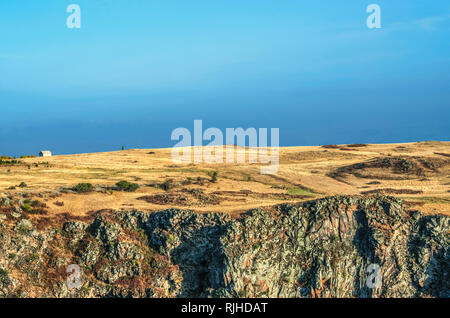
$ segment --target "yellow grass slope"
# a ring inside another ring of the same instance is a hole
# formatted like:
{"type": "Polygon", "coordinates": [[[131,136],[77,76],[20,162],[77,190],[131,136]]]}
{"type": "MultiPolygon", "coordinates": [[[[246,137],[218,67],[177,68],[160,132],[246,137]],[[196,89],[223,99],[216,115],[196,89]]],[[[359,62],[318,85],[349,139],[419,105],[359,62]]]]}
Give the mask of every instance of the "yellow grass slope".
{"type": "Polygon", "coordinates": [[[102,209],[137,209],[145,211],[157,211],[172,207],[195,210],[199,212],[216,211],[236,214],[257,207],[268,207],[282,203],[295,202],[336,194],[358,194],[367,195],[386,194],[404,198],[412,208],[417,208],[428,214],[440,213],[450,215],[450,142],[419,142],[418,143],[292,147],[280,148],[280,161],[278,173],[274,175],[261,175],[259,164],[211,164],[173,163],[171,155],[172,149],[134,149],[113,152],[56,156],[45,158],[22,159],[20,164],[0,166],[0,190],[3,196],[21,197],[25,193],[28,198],[36,198],[46,203],[49,214],[67,213],[79,216],[102,209]],[[110,190],[120,179],[141,185],[137,192],[125,192],[110,190]],[[84,195],[65,190],[81,182],[87,182],[97,187],[94,191],[84,195]],[[218,172],[218,181],[211,182],[211,174],[214,170],[218,172]],[[170,189],[163,190],[160,184],[170,184],[170,189]],[[27,187],[17,187],[21,182],[25,182],[27,187]]]}

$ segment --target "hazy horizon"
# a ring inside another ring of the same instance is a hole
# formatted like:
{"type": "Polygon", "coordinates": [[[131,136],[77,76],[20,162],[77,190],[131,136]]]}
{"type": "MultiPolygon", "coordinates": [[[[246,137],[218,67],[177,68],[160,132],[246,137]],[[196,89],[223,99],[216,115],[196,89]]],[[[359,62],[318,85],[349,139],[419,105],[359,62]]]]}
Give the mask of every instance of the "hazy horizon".
{"type": "Polygon", "coordinates": [[[233,128],[280,128],[280,146],[322,145],[327,144],[413,142],[428,140],[450,141],[450,4],[443,0],[431,2],[405,1],[360,1],[303,3],[293,0],[278,1],[260,0],[219,2],[202,0],[191,3],[177,3],[162,1],[69,1],[45,0],[25,4],[21,1],[0,3],[0,142],[0,155],[35,155],[41,150],[51,150],[55,155],[120,150],[121,145],[127,148],[166,148],[176,144],[170,138],[172,130],[178,127],[192,128],[194,119],[203,119],[204,127],[233,128]],[[81,6],[82,29],[68,29],[66,8],[71,2],[81,6]],[[381,6],[382,29],[368,29],[366,8],[371,2],[381,6]]]}

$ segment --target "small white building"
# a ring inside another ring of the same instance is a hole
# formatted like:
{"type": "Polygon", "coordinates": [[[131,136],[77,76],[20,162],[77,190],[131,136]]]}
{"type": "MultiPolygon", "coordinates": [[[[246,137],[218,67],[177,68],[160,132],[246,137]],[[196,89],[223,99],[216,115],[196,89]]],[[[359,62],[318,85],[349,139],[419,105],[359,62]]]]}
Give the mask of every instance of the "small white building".
{"type": "Polygon", "coordinates": [[[52,155],[51,151],[45,150],[47,151],[40,151],[39,154],[40,157],[48,157],[52,156],[52,155]]]}

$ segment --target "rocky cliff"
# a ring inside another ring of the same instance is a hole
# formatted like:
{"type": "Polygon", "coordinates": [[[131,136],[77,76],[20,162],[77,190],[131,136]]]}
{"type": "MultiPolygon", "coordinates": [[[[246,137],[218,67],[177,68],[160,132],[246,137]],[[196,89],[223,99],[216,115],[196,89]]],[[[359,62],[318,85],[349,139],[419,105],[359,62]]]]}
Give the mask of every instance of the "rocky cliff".
{"type": "Polygon", "coordinates": [[[449,218],[444,216],[425,216],[418,211],[406,211],[400,200],[389,197],[364,198],[339,196],[326,198],[295,205],[282,205],[268,212],[261,209],[250,211],[238,219],[224,214],[197,214],[191,211],[169,210],[149,214],[136,211],[101,211],[88,221],[72,221],[42,229],[23,217],[4,215],[0,230],[0,296],[7,297],[335,297],[450,297],[449,218]],[[80,285],[70,289],[66,281],[75,274],[66,272],[71,263],[80,267],[80,285]]]}

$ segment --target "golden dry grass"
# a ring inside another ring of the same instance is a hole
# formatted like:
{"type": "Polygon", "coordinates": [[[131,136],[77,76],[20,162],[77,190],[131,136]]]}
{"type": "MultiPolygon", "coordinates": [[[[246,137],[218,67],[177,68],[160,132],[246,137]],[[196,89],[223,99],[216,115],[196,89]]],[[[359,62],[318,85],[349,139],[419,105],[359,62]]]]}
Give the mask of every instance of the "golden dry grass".
{"type": "MultiPolygon", "coordinates": [[[[341,181],[329,176],[340,167],[368,161],[375,158],[404,157],[416,157],[441,160],[450,160],[445,154],[450,154],[450,142],[421,142],[400,144],[372,144],[361,147],[340,146],[335,148],[326,148],[318,146],[280,148],[280,165],[277,175],[261,175],[259,164],[203,164],[174,164],[171,157],[171,149],[134,149],[113,152],[55,156],[51,157],[23,159],[20,165],[0,166],[0,191],[17,197],[26,191],[30,197],[35,197],[46,203],[50,214],[68,213],[78,216],[86,215],[90,211],[105,209],[129,209],[133,208],[145,211],[156,211],[171,207],[190,209],[200,212],[215,211],[237,213],[258,207],[271,206],[282,203],[293,202],[337,194],[354,194],[379,189],[387,189],[417,191],[422,192],[417,194],[395,194],[416,205],[424,213],[441,213],[450,215],[450,165],[445,165],[422,176],[411,174],[399,175],[405,180],[395,180],[399,176],[388,169],[367,169],[366,173],[373,174],[376,178],[363,178],[347,173],[341,181]],[[136,199],[143,196],[165,193],[162,189],[146,186],[151,183],[161,183],[169,179],[177,181],[200,178],[209,179],[209,174],[213,171],[218,171],[219,177],[217,183],[190,184],[172,189],[168,193],[176,193],[182,189],[202,189],[206,195],[216,192],[220,199],[220,204],[204,204],[196,206],[164,205],[156,204],[136,199]],[[88,182],[94,185],[105,186],[112,186],[121,179],[140,184],[141,188],[135,192],[92,192],[87,194],[65,193],[54,195],[52,191],[69,188],[81,182],[88,182]],[[26,182],[27,187],[8,190],[10,186],[16,186],[21,182],[26,182]],[[54,202],[63,202],[65,206],[56,206],[54,202]],[[306,197],[296,197],[291,195],[301,195],[306,197]],[[390,174],[395,178],[389,179],[390,174]]],[[[237,152],[249,150],[241,148],[237,152]]]]}

